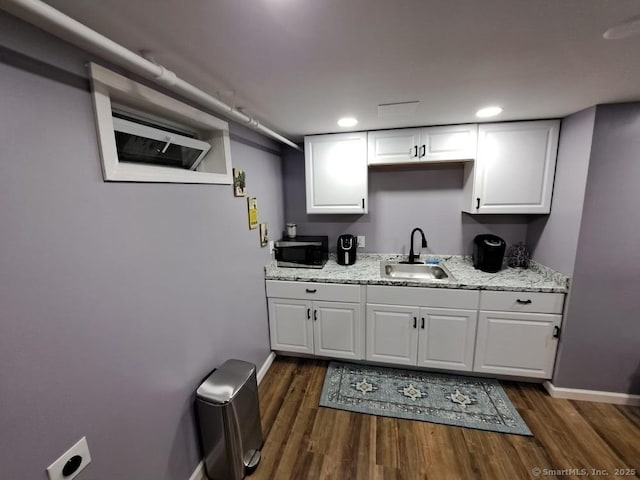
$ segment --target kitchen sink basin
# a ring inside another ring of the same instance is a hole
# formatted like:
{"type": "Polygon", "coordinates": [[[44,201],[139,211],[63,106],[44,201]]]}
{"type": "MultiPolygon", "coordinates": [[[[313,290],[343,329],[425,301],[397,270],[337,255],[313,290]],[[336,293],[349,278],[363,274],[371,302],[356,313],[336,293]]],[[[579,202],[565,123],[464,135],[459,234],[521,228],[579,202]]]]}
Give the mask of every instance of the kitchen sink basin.
{"type": "Polygon", "coordinates": [[[402,279],[420,281],[454,280],[453,276],[444,266],[431,264],[384,261],[381,264],[381,275],[383,278],[396,279],[402,279]]]}

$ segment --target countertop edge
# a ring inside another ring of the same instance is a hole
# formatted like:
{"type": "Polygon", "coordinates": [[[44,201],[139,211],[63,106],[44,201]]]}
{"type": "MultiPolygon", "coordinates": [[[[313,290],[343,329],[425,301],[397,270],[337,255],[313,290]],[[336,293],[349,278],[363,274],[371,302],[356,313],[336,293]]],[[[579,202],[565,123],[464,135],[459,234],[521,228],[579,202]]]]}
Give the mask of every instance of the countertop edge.
{"type": "Polygon", "coordinates": [[[392,286],[429,288],[438,288],[468,290],[505,291],[519,292],[558,293],[564,294],[569,293],[567,289],[560,286],[554,287],[538,287],[500,286],[469,284],[453,283],[420,282],[377,280],[371,280],[355,279],[351,280],[341,279],[335,279],[307,278],[303,276],[297,277],[286,276],[288,277],[269,275],[265,274],[265,280],[278,281],[293,281],[311,283],[344,284],[349,285],[369,285],[392,286]]]}

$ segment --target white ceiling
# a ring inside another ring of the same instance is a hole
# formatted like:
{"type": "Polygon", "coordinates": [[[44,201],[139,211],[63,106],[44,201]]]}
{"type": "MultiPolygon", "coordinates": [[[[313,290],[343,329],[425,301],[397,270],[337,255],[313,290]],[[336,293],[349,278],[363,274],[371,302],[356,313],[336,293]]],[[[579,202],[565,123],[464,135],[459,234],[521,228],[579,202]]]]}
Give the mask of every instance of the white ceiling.
{"type": "Polygon", "coordinates": [[[561,117],[598,103],[640,100],[640,36],[612,41],[602,39],[605,29],[640,14],[640,0],[173,0],[48,0],[49,4],[134,51],[151,50],[156,60],[188,81],[232,104],[231,89],[236,91],[235,104],[266,125],[295,140],[306,134],[341,131],[335,121],[348,114],[361,120],[353,130],[474,122],[477,108],[495,103],[505,108],[497,120],[561,117]],[[412,115],[377,117],[377,104],[420,100],[418,110],[412,115]]]}

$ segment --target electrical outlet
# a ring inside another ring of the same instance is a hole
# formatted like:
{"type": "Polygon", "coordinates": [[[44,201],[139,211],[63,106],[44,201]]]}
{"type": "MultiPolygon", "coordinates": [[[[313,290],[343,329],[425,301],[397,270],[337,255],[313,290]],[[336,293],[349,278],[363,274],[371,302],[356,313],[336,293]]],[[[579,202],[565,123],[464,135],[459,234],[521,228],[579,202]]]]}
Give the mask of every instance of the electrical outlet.
{"type": "Polygon", "coordinates": [[[87,442],[85,437],[82,438],[46,469],[48,475],[50,480],[70,480],[77,476],[91,461],[91,458],[87,442]]]}
{"type": "Polygon", "coordinates": [[[357,236],[357,247],[360,248],[364,248],[365,246],[365,236],[357,236]]]}

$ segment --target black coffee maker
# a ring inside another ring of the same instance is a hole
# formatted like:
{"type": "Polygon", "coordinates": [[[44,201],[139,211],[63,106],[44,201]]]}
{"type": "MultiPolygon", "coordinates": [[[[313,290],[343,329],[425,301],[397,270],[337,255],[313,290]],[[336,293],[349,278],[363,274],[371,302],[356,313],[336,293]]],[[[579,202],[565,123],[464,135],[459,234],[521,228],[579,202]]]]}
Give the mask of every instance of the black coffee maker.
{"type": "Polygon", "coordinates": [[[502,265],[506,246],[505,240],[497,236],[489,234],[484,234],[475,236],[473,243],[473,264],[475,268],[487,272],[495,273],[502,269],[502,265]]]}
{"type": "Polygon", "coordinates": [[[337,246],[337,263],[341,265],[351,265],[355,263],[356,259],[357,240],[355,236],[349,234],[345,234],[338,237],[337,246]]]}

